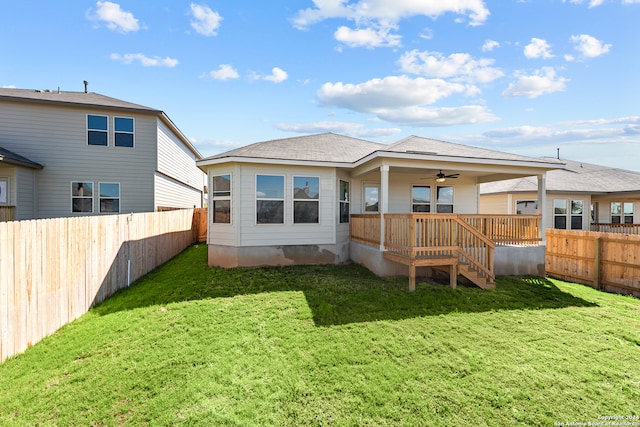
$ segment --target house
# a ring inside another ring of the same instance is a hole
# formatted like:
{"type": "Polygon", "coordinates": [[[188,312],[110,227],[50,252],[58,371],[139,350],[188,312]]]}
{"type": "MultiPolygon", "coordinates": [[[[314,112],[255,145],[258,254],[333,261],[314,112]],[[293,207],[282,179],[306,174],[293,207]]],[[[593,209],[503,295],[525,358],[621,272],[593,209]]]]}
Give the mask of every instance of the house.
{"type": "MultiPolygon", "coordinates": [[[[546,220],[544,224],[545,228],[603,231],[618,229],[627,231],[640,230],[640,172],[597,165],[563,159],[566,168],[548,172],[546,182],[546,220]]],[[[536,214],[540,211],[537,202],[537,190],[535,178],[530,177],[513,179],[480,184],[480,212],[486,214],[536,214]]]]}
{"type": "Polygon", "coordinates": [[[492,287],[494,274],[544,274],[544,230],[539,227],[541,216],[517,217],[513,215],[483,217],[479,215],[479,184],[509,178],[533,176],[538,182],[538,191],[543,195],[546,172],[564,165],[553,158],[544,160],[414,136],[386,145],[329,133],[260,142],[200,160],[196,163],[208,174],[209,202],[208,252],[210,265],[223,267],[322,263],[331,264],[352,260],[363,264],[379,275],[409,274],[411,288],[417,274],[431,274],[434,269],[447,269],[453,287],[459,274],[483,287],[492,287]],[[516,250],[504,244],[521,244],[516,250]]]}
{"type": "Polygon", "coordinates": [[[156,211],[160,209],[190,208],[203,206],[205,175],[195,164],[202,156],[163,111],[158,110],[91,92],[73,92],[0,88],[0,218],[22,220],[27,219],[156,211]]]}

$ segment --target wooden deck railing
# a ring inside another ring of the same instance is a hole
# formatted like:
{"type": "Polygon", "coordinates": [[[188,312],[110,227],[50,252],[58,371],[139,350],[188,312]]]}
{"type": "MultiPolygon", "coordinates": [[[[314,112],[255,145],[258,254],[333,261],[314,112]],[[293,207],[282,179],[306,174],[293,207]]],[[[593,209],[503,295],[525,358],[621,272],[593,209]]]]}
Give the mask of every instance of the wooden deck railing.
{"type": "Polygon", "coordinates": [[[404,255],[410,258],[431,257],[450,257],[459,258],[461,264],[466,264],[483,275],[493,279],[493,252],[495,244],[456,214],[385,214],[385,250],[404,255]]]}
{"type": "Polygon", "coordinates": [[[0,206],[0,222],[5,221],[12,221],[14,220],[15,208],[14,206],[0,206]]]}
{"type": "Polygon", "coordinates": [[[591,223],[590,231],[599,232],[626,234],[640,235],[640,224],[617,224],[595,223],[591,223]]]}
{"type": "Polygon", "coordinates": [[[465,214],[459,216],[461,218],[492,241],[500,245],[531,245],[541,242],[541,233],[540,231],[541,215],[471,215],[465,214]]]}
{"type": "Polygon", "coordinates": [[[350,216],[350,234],[353,241],[371,245],[380,245],[380,224],[381,226],[380,214],[354,214],[350,216]]]}
{"type": "MultiPolygon", "coordinates": [[[[459,217],[494,243],[500,245],[529,245],[541,242],[540,224],[541,220],[541,215],[494,215],[444,214],[418,214],[428,217],[439,218],[443,220],[438,226],[433,225],[424,232],[431,231],[434,237],[443,236],[442,229],[447,227],[445,218],[459,217]]],[[[355,241],[367,244],[380,245],[380,214],[355,214],[350,217],[351,238],[355,241]]],[[[386,234],[393,233],[397,235],[406,235],[403,224],[400,222],[386,225],[386,234]]],[[[412,246],[413,241],[398,241],[397,244],[401,246],[412,246]]],[[[417,214],[388,214],[384,216],[401,216],[408,217],[417,214]]],[[[627,232],[631,234],[640,234],[640,224],[637,224],[637,233],[627,232]]],[[[420,243],[416,234],[416,244],[420,243]]]]}

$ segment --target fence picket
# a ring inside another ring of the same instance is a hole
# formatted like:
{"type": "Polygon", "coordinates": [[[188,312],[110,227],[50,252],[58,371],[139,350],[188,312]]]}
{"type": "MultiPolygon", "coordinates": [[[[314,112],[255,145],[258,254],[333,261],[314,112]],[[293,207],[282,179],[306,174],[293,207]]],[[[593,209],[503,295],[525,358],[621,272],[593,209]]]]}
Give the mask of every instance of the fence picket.
{"type": "Polygon", "coordinates": [[[20,352],[86,312],[91,306],[103,301],[117,291],[173,257],[193,243],[202,231],[194,234],[193,217],[200,218],[200,211],[190,209],[151,213],[6,222],[0,222],[0,362],[20,352]]]}

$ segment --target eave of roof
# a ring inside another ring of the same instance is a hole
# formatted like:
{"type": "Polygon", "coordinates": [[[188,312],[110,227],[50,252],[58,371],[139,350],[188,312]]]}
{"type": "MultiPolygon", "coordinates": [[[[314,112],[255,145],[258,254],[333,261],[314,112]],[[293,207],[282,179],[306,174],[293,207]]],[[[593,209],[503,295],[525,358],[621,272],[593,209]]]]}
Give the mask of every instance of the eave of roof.
{"type": "Polygon", "coordinates": [[[76,107],[80,106],[94,108],[157,115],[173,131],[191,152],[195,155],[198,160],[204,158],[201,154],[189,140],[163,111],[145,106],[114,98],[92,92],[79,92],[4,88],[0,88],[0,100],[15,102],[76,107]]]}
{"type": "Polygon", "coordinates": [[[27,158],[9,150],[0,147],[0,164],[3,163],[26,167],[36,169],[42,169],[44,166],[27,158]]]}

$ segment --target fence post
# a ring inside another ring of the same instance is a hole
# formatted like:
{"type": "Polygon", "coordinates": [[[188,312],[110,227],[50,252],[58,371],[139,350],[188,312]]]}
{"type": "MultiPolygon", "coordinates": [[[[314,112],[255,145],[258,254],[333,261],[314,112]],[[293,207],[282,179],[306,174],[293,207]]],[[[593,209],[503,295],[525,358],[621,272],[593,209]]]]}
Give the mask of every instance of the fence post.
{"type": "Polygon", "coordinates": [[[594,287],[597,289],[601,289],[600,280],[600,253],[601,237],[597,235],[594,239],[594,287]]]}

